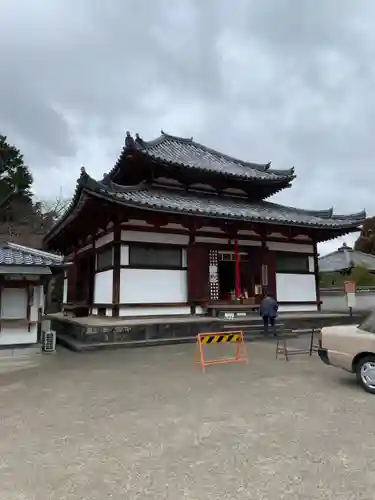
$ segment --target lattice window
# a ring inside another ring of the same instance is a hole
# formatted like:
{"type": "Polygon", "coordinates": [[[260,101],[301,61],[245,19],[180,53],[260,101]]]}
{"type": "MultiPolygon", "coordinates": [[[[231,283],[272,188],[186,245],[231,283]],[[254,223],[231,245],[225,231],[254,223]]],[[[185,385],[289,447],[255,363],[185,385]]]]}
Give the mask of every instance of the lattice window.
{"type": "Polygon", "coordinates": [[[219,285],[218,262],[218,250],[210,250],[209,253],[209,295],[211,300],[219,300],[219,285]]]}

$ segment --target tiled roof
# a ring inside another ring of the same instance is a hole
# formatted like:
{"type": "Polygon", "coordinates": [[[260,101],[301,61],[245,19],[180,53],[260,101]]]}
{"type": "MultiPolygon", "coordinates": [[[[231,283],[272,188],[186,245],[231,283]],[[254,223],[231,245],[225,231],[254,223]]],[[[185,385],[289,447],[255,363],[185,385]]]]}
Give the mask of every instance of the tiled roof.
{"type": "Polygon", "coordinates": [[[101,195],[126,205],[148,208],[165,212],[169,212],[227,219],[255,222],[272,223],[320,228],[338,228],[355,227],[361,224],[366,216],[365,212],[349,215],[334,215],[332,209],[320,211],[304,210],[264,201],[250,203],[247,199],[196,193],[183,191],[142,187],[136,188],[126,188],[112,184],[108,186],[101,183],[91,182],[90,189],[101,195]]]}
{"type": "Polygon", "coordinates": [[[188,139],[166,134],[162,130],[162,135],[158,138],[152,141],[147,142],[142,140],[137,134],[135,142],[128,132],[125,151],[132,147],[154,159],[160,161],[170,164],[182,166],[188,168],[192,168],[239,178],[246,180],[282,182],[288,182],[294,179],[294,168],[283,170],[273,170],[270,163],[264,164],[260,164],[242,161],[214,150],[196,142],[192,138],[188,139]]]}
{"type": "Polygon", "coordinates": [[[371,271],[375,271],[375,256],[354,250],[351,248],[344,245],[336,251],[328,254],[319,258],[319,272],[336,272],[346,270],[356,266],[365,267],[371,271]]]}
{"type": "Polygon", "coordinates": [[[38,266],[47,267],[60,265],[64,262],[64,257],[54,254],[16,244],[9,242],[4,245],[0,246],[0,265],[34,266],[38,266]]]}
{"type": "Polygon", "coordinates": [[[366,217],[365,211],[348,215],[338,215],[333,213],[333,209],[322,210],[318,211],[298,209],[264,201],[252,202],[245,198],[206,194],[174,188],[175,189],[149,187],[146,183],[136,186],[121,186],[112,182],[108,176],[101,182],[96,181],[90,177],[82,166],[81,176],[77,184],[75,193],[70,205],[62,217],[44,238],[45,243],[59,233],[63,227],[69,224],[84,205],[87,196],[99,197],[106,200],[130,207],[167,213],[215,218],[223,220],[234,220],[267,224],[303,227],[350,232],[357,229],[364,221],[366,217]]]}

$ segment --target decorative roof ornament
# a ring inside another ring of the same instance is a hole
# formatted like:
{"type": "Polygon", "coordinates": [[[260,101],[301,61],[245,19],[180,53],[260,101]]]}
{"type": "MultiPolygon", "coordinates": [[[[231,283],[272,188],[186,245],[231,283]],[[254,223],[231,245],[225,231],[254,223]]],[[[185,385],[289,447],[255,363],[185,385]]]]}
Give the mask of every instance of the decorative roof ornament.
{"type": "Polygon", "coordinates": [[[341,247],[338,248],[338,251],[352,251],[353,249],[349,246],[348,246],[346,242],[344,242],[341,247]]]}
{"type": "Polygon", "coordinates": [[[164,139],[170,139],[176,141],[189,142],[193,142],[194,139],[193,136],[189,137],[181,137],[169,134],[162,129],[161,130],[161,135],[164,136],[164,139]]]}
{"type": "Polygon", "coordinates": [[[135,149],[135,143],[134,139],[131,135],[130,131],[128,131],[126,132],[125,143],[125,147],[128,149],[135,149]]]}
{"type": "Polygon", "coordinates": [[[101,184],[104,184],[111,192],[114,191],[114,187],[110,176],[108,173],[105,173],[101,182],[101,184]]]}
{"type": "Polygon", "coordinates": [[[111,181],[110,175],[108,173],[104,173],[103,175],[103,179],[102,179],[101,183],[104,184],[108,185],[111,181]]]}
{"type": "Polygon", "coordinates": [[[80,170],[81,174],[80,172],[80,178],[83,179],[88,177],[88,175],[84,166],[81,166],[80,170]]]}
{"type": "Polygon", "coordinates": [[[135,144],[143,149],[146,149],[146,145],[142,138],[140,137],[139,133],[136,133],[136,135],[135,144]]]}

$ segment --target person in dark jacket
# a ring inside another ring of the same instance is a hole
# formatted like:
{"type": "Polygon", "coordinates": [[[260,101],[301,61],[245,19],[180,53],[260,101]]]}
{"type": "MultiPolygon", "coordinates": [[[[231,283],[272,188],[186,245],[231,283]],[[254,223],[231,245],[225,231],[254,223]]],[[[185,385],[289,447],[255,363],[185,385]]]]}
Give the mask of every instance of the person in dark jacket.
{"type": "Polygon", "coordinates": [[[278,309],[278,305],[275,299],[267,294],[265,294],[261,302],[260,307],[260,315],[263,320],[265,333],[268,331],[268,326],[274,327],[278,309]]]}

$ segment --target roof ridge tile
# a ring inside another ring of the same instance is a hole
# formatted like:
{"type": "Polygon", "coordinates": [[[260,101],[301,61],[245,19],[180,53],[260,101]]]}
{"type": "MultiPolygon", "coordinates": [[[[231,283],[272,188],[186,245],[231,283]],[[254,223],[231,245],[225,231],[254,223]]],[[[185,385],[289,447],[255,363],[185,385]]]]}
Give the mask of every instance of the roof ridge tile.
{"type": "Polygon", "coordinates": [[[270,169],[271,162],[263,164],[241,160],[233,156],[221,152],[215,149],[193,140],[193,137],[189,138],[184,138],[168,134],[162,131],[162,136],[150,141],[145,141],[137,134],[135,143],[138,150],[155,158],[164,161],[194,168],[201,168],[219,172],[223,174],[241,177],[251,179],[262,178],[259,174],[264,174],[264,180],[277,180],[290,179],[290,182],[295,176],[295,171],[294,167],[279,170],[275,169],[270,169]],[[194,158],[201,163],[191,161],[186,152],[167,151],[165,146],[169,143],[174,143],[178,145],[183,145],[188,148],[194,148],[202,153],[211,155],[222,163],[221,168],[216,167],[213,161],[207,161],[208,166],[210,163],[211,168],[207,168],[202,162],[202,158],[194,158]],[[256,171],[259,175],[249,175],[248,169],[256,171]],[[224,162],[228,163],[226,170],[224,162]],[[233,172],[235,166],[237,168],[236,172],[233,172]]]}

